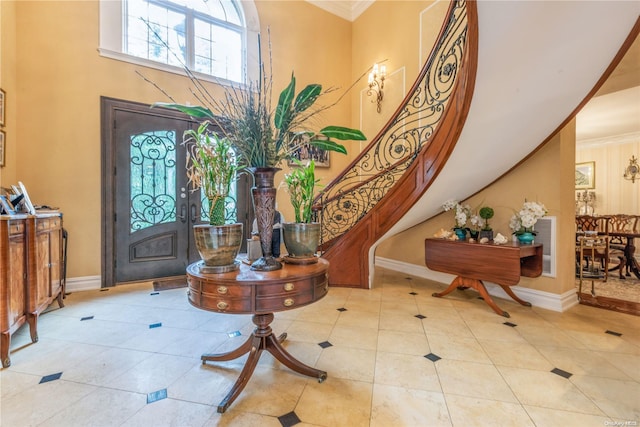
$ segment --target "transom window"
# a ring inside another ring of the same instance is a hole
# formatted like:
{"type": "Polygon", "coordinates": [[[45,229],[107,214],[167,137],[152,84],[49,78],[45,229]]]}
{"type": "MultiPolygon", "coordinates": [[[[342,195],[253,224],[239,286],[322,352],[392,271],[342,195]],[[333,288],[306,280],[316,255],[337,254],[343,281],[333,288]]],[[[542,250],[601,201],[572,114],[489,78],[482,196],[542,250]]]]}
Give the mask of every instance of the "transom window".
{"type": "Polygon", "coordinates": [[[236,1],[226,0],[125,0],[123,31],[123,52],[130,55],[178,67],[186,66],[193,71],[236,82],[243,82],[245,26],[242,12],[236,1]]]}

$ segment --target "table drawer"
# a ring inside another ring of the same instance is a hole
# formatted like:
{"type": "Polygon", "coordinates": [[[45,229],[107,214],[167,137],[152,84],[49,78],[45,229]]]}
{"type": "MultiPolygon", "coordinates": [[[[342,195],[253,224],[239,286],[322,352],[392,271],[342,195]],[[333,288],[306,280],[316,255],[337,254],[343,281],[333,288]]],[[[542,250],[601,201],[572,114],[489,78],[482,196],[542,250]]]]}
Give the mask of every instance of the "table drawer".
{"type": "Polygon", "coordinates": [[[212,296],[236,298],[234,297],[251,297],[251,286],[236,285],[221,283],[213,283],[210,281],[206,281],[198,280],[188,276],[187,280],[188,280],[189,287],[195,291],[212,296]]]}
{"type": "Polygon", "coordinates": [[[209,294],[204,294],[190,289],[188,293],[189,302],[193,305],[199,308],[211,311],[219,312],[223,313],[227,312],[239,314],[246,313],[252,313],[252,309],[251,298],[239,298],[221,297],[209,294]]]}
{"type": "Polygon", "coordinates": [[[310,279],[294,280],[271,284],[261,284],[256,287],[256,291],[257,297],[270,296],[276,296],[274,295],[282,296],[296,294],[302,292],[306,292],[311,290],[323,282],[326,282],[327,274],[310,279]]]}
{"type": "Polygon", "coordinates": [[[299,306],[308,304],[314,301],[312,290],[307,290],[309,291],[276,296],[262,297],[256,298],[256,312],[269,312],[276,311],[274,312],[295,308],[299,306]]]}

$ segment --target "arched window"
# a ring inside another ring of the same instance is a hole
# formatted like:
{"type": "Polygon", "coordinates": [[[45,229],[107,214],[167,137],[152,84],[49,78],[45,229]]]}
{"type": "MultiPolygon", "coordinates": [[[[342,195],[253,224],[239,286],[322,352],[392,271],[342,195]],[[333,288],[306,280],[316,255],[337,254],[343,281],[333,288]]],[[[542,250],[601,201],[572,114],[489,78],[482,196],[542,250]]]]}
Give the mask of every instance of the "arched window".
{"type": "Polygon", "coordinates": [[[234,0],[101,0],[100,53],[105,56],[175,72],[185,66],[192,71],[202,75],[242,83],[247,75],[253,75],[252,69],[247,69],[247,59],[255,49],[253,36],[258,33],[257,15],[253,2],[241,2],[234,0]]]}

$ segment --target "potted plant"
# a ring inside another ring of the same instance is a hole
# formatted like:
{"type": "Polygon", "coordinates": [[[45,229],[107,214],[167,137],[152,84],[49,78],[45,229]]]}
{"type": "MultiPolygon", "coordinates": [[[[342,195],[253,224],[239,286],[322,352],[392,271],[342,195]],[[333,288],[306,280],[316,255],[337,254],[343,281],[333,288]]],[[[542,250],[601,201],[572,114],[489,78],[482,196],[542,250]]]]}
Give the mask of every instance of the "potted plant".
{"type": "Polygon", "coordinates": [[[509,225],[513,233],[521,244],[529,244],[533,243],[536,233],[533,228],[537,221],[539,219],[543,217],[547,214],[547,209],[543,204],[535,202],[529,202],[525,201],[522,208],[511,217],[509,225]]]}
{"type": "Polygon", "coordinates": [[[489,224],[489,220],[494,216],[494,211],[491,207],[485,206],[480,209],[478,214],[482,220],[483,224],[479,234],[479,238],[481,239],[484,237],[488,238],[489,240],[493,240],[493,231],[489,224]]]}
{"type": "Polygon", "coordinates": [[[290,173],[285,175],[284,180],[294,211],[295,222],[283,223],[283,236],[288,255],[284,258],[285,262],[298,263],[312,263],[317,262],[316,253],[320,238],[320,224],[312,221],[312,206],[314,198],[314,190],[318,181],[315,177],[315,164],[313,160],[304,165],[299,160],[293,159],[297,166],[290,173]]]}
{"type": "Polygon", "coordinates": [[[272,256],[271,243],[273,217],[275,210],[276,190],[273,185],[274,177],[282,161],[291,158],[293,153],[305,143],[325,150],[346,153],[346,148],[333,140],[366,140],[361,130],[338,126],[327,126],[317,131],[310,130],[307,126],[321,112],[336,104],[339,100],[327,106],[316,106],[316,102],[324,93],[321,84],[309,84],[296,94],[296,80],[293,72],[289,84],[280,94],[274,111],[271,100],[272,78],[264,73],[265,66],[259,58],[260,75],[257,82],[250,82],[245,91],[234,87],[227,87],[223,98],[219,99],[212,97],[192,73],[187,73],[196,87],[195,93],[199,98],[201,105],[196,106],[171,103],[157,103],[153,105],[176,109],[196,119],[209,120],[217,124],[233,146],[241,169],[246,169],[255,177],[252,192],[263,256],[252,264],[252,269],[268,271],[282,268],[281,264],[272,256]]]}
{"type": "Polygon", "coordinates": [[[200,271],[216,273],[231,271],[238,268],[239,264],[236,260],[243,238],[243,230],[242,223],[225,224],[225,201],[229,194],[231,184],[235,178],[237,168],[230,142],[225,138],[217,135],[209,130],[210,121],[204,121],[197,128],[185,131],[183,142],[187,149],[187,177],[194,190],[200,189],[208,202],[209,224],[193,225],[196,247],[203,261],[200,271]]]}
{"type": "Polygon", "coordinates": [[[465,226],[469,217],[471,216],[471,209],[469,205],[463,205],[458,202],[454,200],[447,200],[443,205],[444,211],[455,210],[455,225],[453,228],[454,231],[459,240],[466,240],[467,229],[465,226]]]}

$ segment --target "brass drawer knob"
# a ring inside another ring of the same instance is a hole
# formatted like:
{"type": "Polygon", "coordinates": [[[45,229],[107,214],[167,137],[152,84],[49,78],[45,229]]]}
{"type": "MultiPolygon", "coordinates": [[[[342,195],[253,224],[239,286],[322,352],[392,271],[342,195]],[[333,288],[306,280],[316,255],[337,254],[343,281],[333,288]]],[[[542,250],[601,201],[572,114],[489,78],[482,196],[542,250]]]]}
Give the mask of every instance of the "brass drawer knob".
{"type": "Polygon", "coordinates": [[[228,288],[225,286],[220,286],[217,288],[217,292],[220,294],[227,294],[228,292],[228,288]]]}
{"type": "Polygon", "coordinates": [[[290,291],[294,290],[294,284],[290,282],[289,282],[284,285],[284,290],[286,291],[290,291]]]}
{"type": "Polygon", "coordinates": [[[217,308],[221,310],[224,310],[228,308],[228,303],[224,302],[225,301],[221,301],[217,303],[217,308]]]}
{"type": "Polygon", "coordinates": [[[284,306],[289,307],[293,305],[294,304],[294,300],[292,298],[288,298],[284,300],[284,306]]]}

